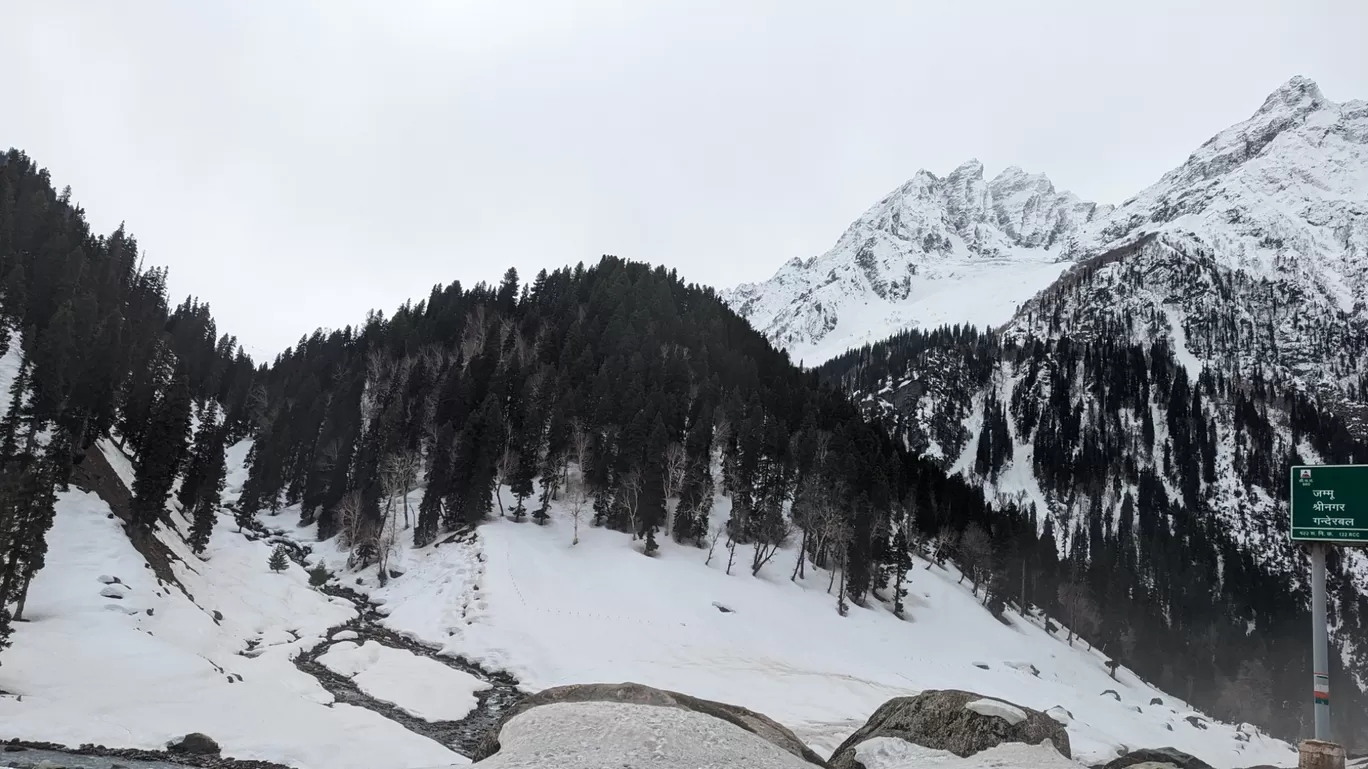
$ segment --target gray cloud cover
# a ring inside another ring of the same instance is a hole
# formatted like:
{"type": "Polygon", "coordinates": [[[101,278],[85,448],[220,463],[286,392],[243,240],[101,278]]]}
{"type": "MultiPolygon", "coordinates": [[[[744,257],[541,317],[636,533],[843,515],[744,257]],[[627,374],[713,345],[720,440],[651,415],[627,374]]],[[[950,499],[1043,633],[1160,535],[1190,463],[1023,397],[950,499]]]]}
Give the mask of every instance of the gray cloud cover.
{"type": "Polygon", "coordinates": [[[88,2],[0,0],[0,146],[20,146],[68,185],[101,232],[126,220],[153,263],[170,265],[173,302],[192,293],[211,303],[221,325],[266,358],[313,329],[359,321],[367,308],[389,309],[440,282],[496,280],[510,264],[526,274],[611,253],[673,266],[690,279],[721,286],[767,277],[785,259],[823,252],[857,214],[922,167],[941,173],[974,156],[992,173],[1017,164],[1089,199],[1115,203],[1157,178],[1213,133],[1249,115],[1272,89],[1295,73],[1314,78],[1330,99],[1368,98],[1368,4],[1361,2],[1081,2],[833,3],[802,0],[582,2],[88,2]]]}

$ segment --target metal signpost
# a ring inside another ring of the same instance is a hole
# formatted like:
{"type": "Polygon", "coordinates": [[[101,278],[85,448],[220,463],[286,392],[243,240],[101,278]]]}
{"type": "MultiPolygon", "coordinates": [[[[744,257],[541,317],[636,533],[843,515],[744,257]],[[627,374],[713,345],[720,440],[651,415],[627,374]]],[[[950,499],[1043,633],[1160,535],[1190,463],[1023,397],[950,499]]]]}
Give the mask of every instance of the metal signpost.
{"type": "Polygon", "coordinates": [[[1312,563],[1313,683],[1315,739],[1327,743],[1331,740],[1325,574],[1327,549],[1333,545],[1368,545],[1368,465],[1327,465],[1323,466],[1296,466],[1291,469],[1290,510],[1290,539],[1309,543],[1312,563]]]}

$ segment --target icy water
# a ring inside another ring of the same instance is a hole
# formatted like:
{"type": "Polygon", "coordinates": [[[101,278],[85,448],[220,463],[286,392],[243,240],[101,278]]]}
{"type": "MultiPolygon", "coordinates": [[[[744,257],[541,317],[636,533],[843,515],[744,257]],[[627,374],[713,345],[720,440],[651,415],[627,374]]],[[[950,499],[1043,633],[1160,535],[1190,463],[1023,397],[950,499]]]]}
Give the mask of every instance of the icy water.
{"type": "MultiPolygon", "coordinates": [[[[330,583],[319,588],[325,593],[351,602],[357,608],[358,618],[328,630],[329,640],[340,631],[353,631],[358,637],[350,640],[359,644],[369,641],[431,659],[453,669],[468,673],[491,687],[476,693],[477,705],[465,718],[455,721],[428,721],[411,715],[392,705],[369,696],[347,677],[334,673],[316,660],[338,641],[328,640],[294,659],[294,663],[302,671],[312,676],[339,701],[371,710],[415,733],[428,737],[463,755],[470,756],[488,730],[525,696],[518,688],[518,681],[506,673],[487,670],[478,664],[460,657],[445,655],[390,630],[381,624],[381,616],[363,595],[345,586],[330,583]]],[[[271,537],[271,541],[281,541],[290,548],[291,557],[302,566],[309,548],[279,537],[271,537]]]]}
{"type": "MultiPolygon", "coordinates": [[[[46,749],[28,748],[18,751],[6,746],[7,752],[0,753],[0,768],[9,769],[184,769],[188,766],[215,766],[263,769],[279,766],[262,762],[236,762],[215,757],[206,757],[196,764],[183,763],[127,757],[120,755],[91,756],[46,749]]],[[[125,751],[110,751],[117,754],[125,751]]]]}

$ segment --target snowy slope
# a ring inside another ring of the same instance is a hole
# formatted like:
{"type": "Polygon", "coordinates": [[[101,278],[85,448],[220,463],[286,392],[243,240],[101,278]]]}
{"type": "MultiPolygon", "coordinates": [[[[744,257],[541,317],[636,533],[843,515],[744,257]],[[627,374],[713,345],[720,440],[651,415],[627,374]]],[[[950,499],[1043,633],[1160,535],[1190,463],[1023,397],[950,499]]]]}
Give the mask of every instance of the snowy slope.
{"type": "Polygon", "coordinates": [[[184,560],[175,570],[187,593],[159,582],[133,547],[106,503],[91,493],[72,489],[60,495],[46,567],[37,574],[28,598],[27,622],[18,625],[0,673],[0,738],[155,749],[192,731],[209,733],[232,757],[273,761],[311,769],[409,767],[466,763],[462,757],[367,710],[333,701],[333,696],[291,663],[292,657],[317,643],[323,632],[355,615],[354,607],[308,588],[307,575],[296,565],[277,575],[266,569],[270,546],[239,536],[226,515],[216,529],[205,562],[190,554],[172,533],[162,536],[184,560]]]}
{"type": "MultiPolygon", "coordinates": [[[[1221,767],[1296,763],[1290,746],[1246,728],[1211,723],[1205,730],[1186,720],[1192,709],[1121,670],[1118,681],[1108,677],[1104,656],[1046,633],[1038,620],[1008,612],[1009,625],[994,619],[959,580],[959,573],[917,562],[911,573],[908,621],[897,620],[886,606],[852,607],[849,617],[838,617],[827,571],[809,570],[806,580],[790,581],[797,550],[787,548],[755,578],[743,563],[749,554],[743,546],[731,575],[726,574],[727,554],[720,546],[709,565],[706,551],[662,540],[660,553],[648,559],[626,534],[582,526],[579,545],[572,547],[569,517],[555,504],[547,526],[501,519],[482,525],[475,540],[401,551],[394,559],[404,574],[379,588],[372,568],[357,587],[382,602],[386,626],[492,668],[511,671],[528,691],[570,683],[632,681],[756,709],[792,728],[818,752],[828,753],[888,699],[930,688],[964,688],[1043,710],[1058,706],[1074,715],[1069,729],[1076,756],[1091,764],[1112,758],[1124,747],[1173,745],[1221,767]],[[1108,688],[1120,692],[1120,702],[1102,693],[1108,688]]],[[[338,567],[346,556],[323,543],[316,552],[338,567]]],[[[725,515],[726,498],[714,510],[725,515]]]]}
{"type": "MultiPolygon", "coordinates": [[[[758,709],[792,728],[819,752],[829,752],[889,698],[929,688],[963,688],[1037,708],[1065,710],[1076,759],[1095,764],[1131,747],[1173,745],[1221,767],[1294,763],[1292,748],[1253,730],[1193,719],[1190,708],[1122,670],[1113,681],[1101,654],[1047,633],[1036,618],[1007,613],[1006,625],[984,610],[957,573],[917,561],[910,574],[908,621],[899,620],[881,603],[838,617],[827,571],[810,570],[805,579],[789,580],[796,551],[785,550],[756,578],[743,565],[726,574],[727,552],[720,547],[708,565],[704,551],[666,541],[652,559],[624,534],[585,526],[573,548],[568,516],[554,504],[550,526],[492,520],[472,538],[448,538],[416,551],[405,542],[389,564],[398,575],[381,588],[375,568],[351,573],[334,542],[314,543],[314,528],[287,529],[287,536],[315,546],[310,562],[326,562],[346,585],[367,594],[389,629],[518,677],[525,691],[575,682],[630,680],[758,709]]],[[[313,590],[298,565],[276,575],[264,568],[271,546],[239,535],[226,515],[213,535],[208,560],[200,561],[168,529],[162,539],[182,560],[176,572],[193,600],[174,587],[159,585],[101,499],[82,491],[63,494],[51,538],[51,560],[34,583],[28,613],[0,672],[0,713],[0,736],[151,749],[193,730],[211,734],[229,755],[313,767],[411,768],[465,763],[465,759],[374,711],[341,703],[290,661],[357,613],[351,604],[313,590]]],[[[479,683],[418,658],[344,641],[334,644],[319,661],[412,715],[449,720],[468,710],[479,683]]],[[[728,500],[720,497],[715,513],[726,515],[728,500]]],[[[289,511],[268,521],[287,526],[289,511]]]]}
{"type": "Polygon", "coordinates": [[[1059,261],[1079,228],[1107,210],[1056,190],[1047,178],[1012,167],[986,182],[982,164],[972,159],[942,178],[923,170],[856,219],[828,253],[805,261],[792,260],[767,282],[743,285],[723,295],[733,308],[796,359],[814,365],[849,348],[879,339],[900,328],[960,323],[997,327],[1008,320],[1020,304],[1051,283],[1069,264],[1059,261]]]}
{"type": "MultiPolygon", "coordinates": [[[[1368,101],[1330,102],[1307,78],[1295,77],[1274,91],[1251,118],[1215,135],[1178,167],[1116,209],[1082,202],[1067,193],[1056,193],[1045,178],[1010,169],[985,184],[980,164],[970,161],[942,180],[924,171],[863,214],[828,254],[806,261],[790,260],[768,282],[738,286],[723,297],[776,344],[811,366],[848,349],[907,328],[963,323],[995,327],[1007,322],[1038,292],[1054,283],[1066,268],[1155,235],[1172,250],[1221,274],[1252,282],[1271,281],[1276,297],[1341,329],[1368,334],[1368,101]]],[[[1326,323],[1307,329],[1279,328],[1293,347],[1306,346],[1326,323]]],[[[1109,295],[1092,293],[1076,299],[1085,308],[1106,309],[1109,295]]],[[[1169,286],[1159,303],[1184,298],[1183,286],[1169,286]]]]}

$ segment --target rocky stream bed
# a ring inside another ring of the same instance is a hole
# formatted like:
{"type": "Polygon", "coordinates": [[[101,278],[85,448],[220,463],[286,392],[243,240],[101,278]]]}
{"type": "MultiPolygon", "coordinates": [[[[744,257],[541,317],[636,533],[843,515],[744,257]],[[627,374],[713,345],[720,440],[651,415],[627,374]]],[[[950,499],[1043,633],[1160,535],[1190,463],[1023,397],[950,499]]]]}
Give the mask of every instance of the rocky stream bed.
{"type": "MultiPolygon", "coordinates": [[[[363,594],[334,580],[318,587],[325,594],[351,602],[358,612],[356,618],[328,630],[325,641],[293,658],[297,668],[314,678],[340,702],[368,709],[415,733],[431,739],[464,756],[472,755],[486,732],[525,697],[514,677],[502,671],[491,671],[468,659],[439,653],[439,648],[427,646],[383,626],[383,616],[363,594]],[[395,705],[365,694],[349,677],[331,671],[317,660],[333,646],[344,640],[360,644],[370,640],[387,647],[425,657],[487,683],[490,687],[476,693],[477,705],[466,717],[453,721],[429,721],[411,715],[395,705]]],[[[113,748],[95,745],[70,746],[15,740],[0,746],[0,766],[18,769],[181,769],[186,766],[207,769],[289,769],[283,765],[260,761],[245,761],[210,755],[113,748]]],[[[260,526],[246,536],[285,546],[292,561],[304,568],[312,548],[289,539],[283,533],[260,526]]],[[[475,536],[472,531],[451,535],[446,544],[475,536]]],[[[254,643],[240,653],[252,657],[256,649],[254,643]]]]}

